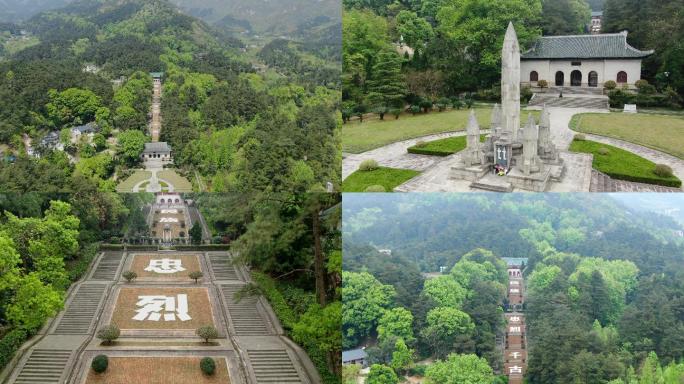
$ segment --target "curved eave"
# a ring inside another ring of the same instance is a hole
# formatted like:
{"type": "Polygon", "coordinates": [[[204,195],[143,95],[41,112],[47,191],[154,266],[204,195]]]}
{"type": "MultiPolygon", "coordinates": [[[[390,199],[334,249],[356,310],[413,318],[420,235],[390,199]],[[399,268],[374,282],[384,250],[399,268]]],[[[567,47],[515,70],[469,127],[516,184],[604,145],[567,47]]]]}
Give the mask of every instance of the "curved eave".
{"type": "Polygon", "coordinates": [[[648,52],[640,51],[644,54],[637,56],[633,56],[609,57],[579,57],[575,56],[571,57],[521,57],[521,61],[530,60],[631,60],[640,60],[652,55],[655,51],[646,51],[648,52]]]}

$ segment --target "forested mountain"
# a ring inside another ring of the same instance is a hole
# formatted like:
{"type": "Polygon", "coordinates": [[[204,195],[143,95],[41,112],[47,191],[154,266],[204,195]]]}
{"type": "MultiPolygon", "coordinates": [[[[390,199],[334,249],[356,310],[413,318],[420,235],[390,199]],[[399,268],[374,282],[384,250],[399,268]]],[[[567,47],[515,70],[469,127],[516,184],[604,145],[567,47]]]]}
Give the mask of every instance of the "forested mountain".
{"type": "MultiPolygon", "coordinates": [[[[168,142],[174,150],[175,166],[197,185],[213,191],[234,191],[254,189],[293,190],[323,189],[328,182],[338,184],[340,167],[337,110],[339,99],[335,73],[326,72],[326,65],[317,65],[320,75],[303,78],[278,56],[270,58],[273,68],[256,74],[252,60],[243,54],[241,42],[180,11],[166,0],[80,0],[60,9],[39,14],[22,25],[37,40],[36,44],[5,57],[0,63],[0,147],[6,160],[0,164],[0,190],[11,191],[37,190],[48,191],[69,191],[75,177],[99,186],[103,190],[110,190],[137,165],[144,141],[151,96],[151,72],[164,71],[161,139],[168,142]],[[101,130],[88,142],[70,139],[68,129],[88,123],[96,123],[101,130]]],[[[316,57],[309,64],[313,69],[316,57]]]]}
{"type": "Polygon", "coordinates": [[[72,0],[0,0],[0,21],[10,22],[16,22],[28,19],[38,13],[47,10],[58,8],[64,6],[72,0]]]}
{"type": "Polygon", "coordinates": [[[221,21],[225,23],[229,22],[233,25],[252,28],[258,33],[284,34],[293,32],[301,25],[322,16],[335,20],[339,22],[341,9],[339,0],[279,0],[275,1],[265,0],[173,0],[173,2],[191,14],[212,23],[221,21]]]}
{"type": "MultiPolygon", "coordinates": [[[[345,348],[367,345],[371,362],[391,365],[399,375],[413,366],[410,362],[437,357],[443,360],[450,353],[484,358],[489,366],[489,377],[502,368],[502,358],[493,341],[502,328],[505,278],[501,276],[501,257],[529,258],[524,270],[527,290],[526,318],[529,352],[526,378],[528,383],[641,383],[640,378],[656,377],[655,383],[677,384],[684,378],[684,366],[678,364],[684,356],[684,284],[684,240],[677,233],[684,225],[647,207],[631,209],[612,196],[591,194],[546,194],[524,195],[470,194],[466,195],[414,194],[383,196],[372,194],[349,194],[344,197],[343,252],[344,256],[343,299],[344,304],[343,333],[345,348]],[[394,353],[405,348],[395,343],[399,337],[415,352],[414,358],[395,367],[394,353]]],[[[675,195],[668,206],[684,208],[680,198],[675,195]]],[[[427,379],[440,377],[428,367],[427,379]]]]}

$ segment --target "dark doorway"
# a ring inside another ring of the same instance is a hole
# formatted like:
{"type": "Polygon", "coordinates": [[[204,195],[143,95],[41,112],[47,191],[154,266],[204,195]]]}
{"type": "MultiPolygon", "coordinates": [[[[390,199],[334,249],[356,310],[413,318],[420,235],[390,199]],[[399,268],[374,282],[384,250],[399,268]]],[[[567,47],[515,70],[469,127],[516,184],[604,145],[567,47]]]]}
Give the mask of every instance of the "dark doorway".
{"type": "Polygon", "coordinates": [[[555,77],[555,85],[558,86],[563,86],[564,84],[564,73],[561,71],[557,71],[555,77]]]}
{"type": "Polygon", "coordinates": [[[623,71],[619,71],[617,75],[617,83],[623,83],[621,84],[627,83],[627,73],[623,71]]]}
{"type": "Polygon", "coordinates": [[[597,72],[593,71],[591,71],[588,76],[588,83],[589,87],[597,87],[598,85],[598,76],[597,72]]]}
{"type": "Polygon", "coordinates": [[[537,82],[538,80],[538,73],[536,71],[532,71],[530,74],[530,82],[537,82]]]}
{"type": "Polygon", "coordinates": [[[582,78],[582,74],[580,71],[576,70],[571,72],[571,86],[581,86],[582,78]]]}

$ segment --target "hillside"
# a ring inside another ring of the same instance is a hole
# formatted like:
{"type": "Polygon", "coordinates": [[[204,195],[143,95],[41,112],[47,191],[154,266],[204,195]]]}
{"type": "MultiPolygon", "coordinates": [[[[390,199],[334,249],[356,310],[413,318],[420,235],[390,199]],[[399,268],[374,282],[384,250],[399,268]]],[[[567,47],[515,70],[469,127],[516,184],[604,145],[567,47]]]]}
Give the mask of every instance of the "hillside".
{"type": "Polygon", "coordinates": [[[222,21],[225,23],[229,22],[235,25],[252,28],[258,33],[287,34],[296,30],[299,25],[322,16],[337,21],[341,20],[341,6],[339,0],[280,0],[276,1],[268,0],[173,0],[173,2],[194,16],[199,17],[211,23],[222,21]]]}
{"type": "Polygon", "coordinates": [[[327,183],[338,184],[339,165],[335,110],[339,96],[335,74],[320,64],[321,75],[303,79],[284,62],[275,61],[260,73],[256,72],[253,58],[244,54],[242,43],[215,29],[205,22],[181,12],[176,6],[165,0],[80,0],[59,9],[38,14],[22,25],[30,36],[25,49],[4,52],[5,60],[0,62],[0,150],[8,161],[0,163],[0,191],[44,190],[69,191],[74,184],[73,178],[85,179],[101,190],[112,190],[117,181],[128,177],[140,164],[139,155],[147,136],[147,117],[151,103],[151,72],[164,72],[161,107],[163,122],[160,139],[169,143],[174,152],[174,165],[198,190],[237,191],[257,189],[322,190],[327,183]],[[98,127],[95,135],[69,138],[71,128],[93,123],[98,127]]]}
{"type": "Polygon", "coordinates": [[[478,383],[603,383],[620,384],[640,382],[679,383],[684,377],[682,329],[684,240],[674,233],[684,227],[667,216],[658,214],[663,208],[682,209],[681,198],[661,196],[659,203],[636,210],[605,194],[348,194],[344,196],[343,222],[343,342],[345,350],[365,346],[371,368],[368,378],[377,374],[412,376],[411,382],[465,382],[475,376],[478,383]],[[522,359],[504,352],[511,348],[523,354],[522,359]]]}
{"type": "Polygon", "coordinates": [[[0,0],[0,22],[16,22],[25,20],[33,16],[38,13],[48,10],[62,7],[72,0],[0,0]]]}

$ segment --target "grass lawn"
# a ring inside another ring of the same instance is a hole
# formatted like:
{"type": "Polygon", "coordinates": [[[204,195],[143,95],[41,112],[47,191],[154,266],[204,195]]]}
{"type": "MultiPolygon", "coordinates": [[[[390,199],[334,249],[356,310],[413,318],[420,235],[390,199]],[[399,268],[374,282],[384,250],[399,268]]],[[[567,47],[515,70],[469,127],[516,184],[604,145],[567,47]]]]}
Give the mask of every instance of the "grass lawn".
{"type": "Polygon", "coordinates": [[[143,181],[148,180],[152,176],[151,172],[142,170],[136,170],[131,176],[122,182],[116,187],[116,191],[120,193],[128,193],[133,192],[133,188],[139,183],[143,181]]]}
{"type": "Polygon", "coordinates": [[[212,308],[206,288],[175,288],[171,287],[157,288],[134,288],[126,287],[120,289],[111,323],[116,324],[121,330],[142,330],[147,329],[162,330],[166,329],[171,330],[193,330],[205,325],[215,325],[213,319],[212,312],[212,308]],[[148,319],[142,320],[134,320],[133,317],[137,315],[137,303],[140,295],[157,295],[177,297],[178,294],[186,294],[188,303],[188,314],[192,319],[182,322],[177,316],[174,321],[165,321],[163,317],[157,321],[153,321],[148,319]]]}
{"type": "Polygon", "coordinates": [[[380,185],[384,187],[387,192],[390,192],[396,187],[421,173],[413,170],[396,169],[384,167],[380,167],[372,171],[362,171],[358,170],[351,174],[343,181],[342,192],[364,192],[367,187],[374,185],[380,185]]]}
{"type": "Polygon", "coordinates": [[[573,140],[569,150],[575,152],[590,153],[594,155],[593,168],[610,176],[616,179],[674,187],[681,187],[681,182],[678,178],[674,176],[667,178],[660,177],[654,173],[655,163],[629,152],[616,147],[587,140],[583,141],[573,140]],[[602,147],[609,151],[607,155],[603,155],[599,153],[602,147]]]}
{"type": "Polygon", "coordinates": [[[148,271],[144,270],[150,265],[150,259],[160,259],[159,255],[143,254],[139,254],[134,256],[133,260],[131,264],[130,270],[136,273],[139,279],[151,281],[182,281],[187,282],[192,281],[188,276],[189,273],[193,271],[201,271],[200,264],[197,255],[166,255],[163,257],[173,260],[181,260],[181,267],[186,270],[172,273],[160,273],[153,271],[148,271]]]}
{"type": "Polygon", "coordinates": [[[109,357],[109,364],[107,370],[99,375],[89,368],[86,384],[126,384],[135,383],[158,384],[231,384],[225,357],[214,357],[216,368],[214,375],[210,376],[204,375],[200,369],[200,357],[109,357]]]}
{"type": "MultiPolygon", "coordinates": [[[[466,142],[467,136],[460,136],[456,137],[453,137],[426,142],[422,145],[417,145],[406,149],[409,153],[438,156],[444,157],[461,151],[466,148],[467,144],[466,142]]],[[[483,143],[487,135],[481,135],[480,140],[483,143]]]]}
{"type": "Polygon", "coordinates": [[[609,113],[611,114],[583,114],[575,115],[570,124],[571,129],[582,132],[595,134],[619,139],[638,144],[665,152],[677,157],[684,159],[684,116],[641,114],[609,113]]]}
{"type": "MultiPolygon", "coordinates": [[[[193,192],[192,185],[188,180],[181,176],[173,170],[167,169],[158,172],[158,178],[166,181],[172,184],[175,192],[193,192]]],[[[160,184],[164,187],[164,181],[160,180],[160,184]]]]}
{"type": "MultiPolygon", "coordinates": [[[[343,125],[342,134],[343,152],[360,153],[395,142],[428,135],[440,133],[465,130],[470,110],[462,109],[442,112],[435,111],[428,114],[419,114],[415,116],[408,114],[401,115],[396,121],[393,116],[386,116],[384,121],[377,119],[367,120],[363,123],[355,121],[343,125]]],[[[490,124],[491,108],[485,107],[476,107],[475,111],[481,129],[488,129],[490,124]]],[[[527,113],[532,113],[538,121],[541,111],[521,111],[521,124],[527,122],[527,113]]]]}

